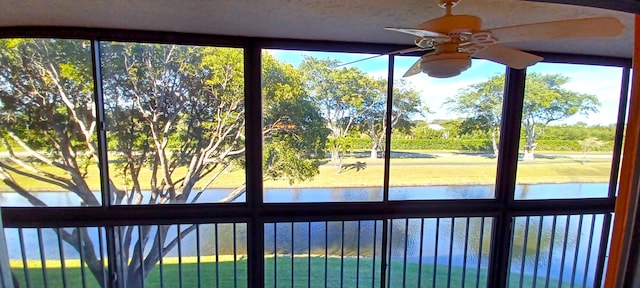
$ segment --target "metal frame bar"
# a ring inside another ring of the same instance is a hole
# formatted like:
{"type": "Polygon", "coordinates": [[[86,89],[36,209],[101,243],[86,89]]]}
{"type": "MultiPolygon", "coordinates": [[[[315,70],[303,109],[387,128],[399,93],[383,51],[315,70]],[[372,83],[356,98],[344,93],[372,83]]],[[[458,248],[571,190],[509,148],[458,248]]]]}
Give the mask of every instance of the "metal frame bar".
{"type": "Polygon", "coordinates": [[[60,258],[60,264],[62,280],[62,285],[63,287],[67,287],[66,266],[65,264],[64,247],[61,235],[61,232],[62,228],[57,228],[57,237],[58,247],[60,258]]]}
{"type": "MultiPolygon", "coordinates": [[[[45,228],[36,228],[37,240],[39,244],[39,250],[38,248],[39,253],[42,271],[43,283],[44,288],[49,287],[48,282],[48,277],[45,252],[44,251],[44,247],[42,233],[42,229],[47,229],[45,228]]],[[[82,264],[82,259],[83,257],[81,254],[80,258],[82,264]]]]}
{"type": "Polygon", "coordinates": [[[592,213],[591,218],[591,223],[589,231],[586,235],[589,235],[589,240],[587,246],[587,253],[585,263],[585,268],[583,277],[582,286],[585,287],[587,286],[587,277],[591,260],[591,251],[590,247],[592,247],[594,235],[593,233],[595,228],[595,223],[598,215],[592,213]]]}
{"type": "MultiPolygon", "coordinates": [[[[244,51],[245,109],[246,152],[245,157],[247,167],[253,167],[246,170],[246,205],[239,205],[238,212],[247,213],[251,217],[247,224],[247,243],[264,243],[264,224],[258,212],[263,202],[262,169],[262,111],[261,80],[262,74],[261,63],[262,49],[259,42],[251,42],[244,51]]],[[[248,275],[252,275],[248,283],[249,287],[264,287],[264,244],[258,245],[247,245],[247,252],[248,256],[247,271],[248,275]]]]}
{"type": "Polygon", "coordinates": [[[610,184],[608,196],[613,199],[617,191],[617,185],[619,174],[619,170],[621,162],[624,139],[624,132],[626,125],[627,110],[629,99],[629,90],[631,79],[631,67],[624,67],[623,70],[621,82],[621,89],[618,107],[618,113],[617,122],[614,141],[612,165],[611,166],[610,184]]]}
{"type": "Polygon", "coordinates": [[[101,207],[46,207],[32,208],[34,213],[24,213],[24,207],[3,207],[2,210],[5,227],[23,228],[84,226],[127,225],[184,224],[202,224],[216,222],[246,222],[254,218],[265,222],[331,220],[381,220],[385,218],[468,216],[497,216],[502,209],[516,216],[557,214],[562,213],[595,213],[612,212],[615,205],[615,199],[599,198],[587,199],[527,200],[513,201],[509,207],[503,207],[495,200],[444,200],[422,201],[390,201],[386,204],[379,202],[353,203],[329,203],[279,204],[262,204],[260,208],[250,212],[244,204],[232,203],[226,205],[212,204],[191,204],[144,206],[110,206],[107,215],[101,207]],[[173,213],[165,213],[170,209],[173,213]]]}
{"type": "Polygon", "coordinates": [[[519,145],[509,145],[513,143],[519,143],[520,133],[520,127],[524,97],[526,71],[522,70],[507,68],[505,80],[505,89],[502,110],[501,136],[496,177],[496,199],[500,204],[498,209],[499,215],[494,219],[489,263],[488,287],[504,287],[507,278],[511,252],[507,250],[510,246],[511,240],[511,230],[513,217],[508,208],[514,204],[514,195],[519,145]]]}
{"type": "MultiPolygon", "coordinates": [[[[417,279],[418,287],[421,287],[422,273],[422,268],[423,258],[422,260],[424,241],[424,218],[420,218],[420,229],[419,252],[420,258],[418,262],[418,275],[417,279]]],[[[464,273],[463,275],[463,280],[464,278],[464,273]]]]}
{"type": "MultiPolygon", "coordinates": [[[[575,250],[573,262],[573,268],[571,272],[571,287],[574,287],[575,283],[576,271],[577,270],[581,241],[582,228],[584,217],[583,213],[579,215],[578,226],[577,237],[575,250]]],[[[588,258],[584,261],[588,263],[588,258]]]]}
{"type": "MultiPolygon", "coordinates": [[[[537,288],[536,283],[538,276],[538,262],[540,254],[541,243],[544,226],[543,225],[544,216],[539,216],[539,221],[538,225],[536,250],[534,263],[533,279],[532,286],[537,288]]],[[[549,263],[550,266],[551,263],[551,259],[548,259],[549,263]]]]}
{"type": "Polygon", "coordinates": [[[5,237],[3,225],[1,217],[2,213],[0,208],[0,285],[4,287],[11,288],[13,287],[13,282],[9,265],[9,259],[5,237]]]}
{"type": "Polygon", "coordinates": [[[437,287],[436,285],[437,281],[438,253],[438,243],[437,239],[439,239],[440,222],[440,218],[436,218],[435,239],[436,239],[434,247],[434,255],[433,268],[432,273],[433,271],[432,282],[432,287],[437,287]]]}
{"type": "MultiPolygon", "coordinates": [[[[464,237],[465,241],[463,251],[463,262],[462,271],[461,282],[463,287],[465,286],[466,278],[467,263],[469,238],[470,218],[471,217],[466,217],[465,220],[465,232],[464,237]]],[[[478,254],[478,258],[482,257],[478,254]]]]}
{"type": "Polygon", "coordinates": [[[557,224],[557,219],[558,215],[554,215],[552,221],[552,226],[551,224],[552,229],[550,235],[551,235],[549,252],[548,257],[549,260],[546,271],[545,284],[545,288],[549,287],[551,268],[553,261],[553,253],[555,241],[556,228],[557,224]]]}
{"type": "Polygon", "coordinates": [[[25,284],[27,288],[30,288],[31,286],[30,282],[31,278],[30,276],[27,258],[24,242],[23,228],[18,228],[18,233],[20,244],[21,256],[23,264],[23,271],[25,279],[25,284]]]}

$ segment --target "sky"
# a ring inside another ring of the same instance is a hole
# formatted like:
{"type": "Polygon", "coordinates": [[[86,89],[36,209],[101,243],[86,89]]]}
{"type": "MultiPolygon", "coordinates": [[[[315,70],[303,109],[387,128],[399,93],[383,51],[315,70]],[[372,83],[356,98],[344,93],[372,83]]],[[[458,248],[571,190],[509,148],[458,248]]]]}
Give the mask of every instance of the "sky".
{"type": "MultiPolygon", "coordinates": [[[[554,124],[573,124],[577,122],[584,122],[590,125],[607,125],[616,123],[621,81],[622,68],[569,64],[539,63],[528,68],[528,70],[544,74],[562,74],[571,80],[563,87],[576,92],[595,95],[601,103],[599,111],[588,115],[575,115],[554,124]]],[[[423,104],[427,106],[434,112],[421,117],[428,121],[457,118],[461,116],[451,111],[443,104],[448,98],[453,97],[463,89],[473,84],[482,82],[495,75],[505,73],[505,66],[490,61],[473,59],[472,67],[455,77],[444,79],[431,78],[422,73],[411,77],[406,78],[411,87],[420,92],[423,104]]],[[[324,59],[330,58],[346,63],[376,55],[370,54],[319,52],[313,52],[286,50],[267,50],[270,54],[274,55],[278,60],[289,63],[297,67],[306,55],[324,59]]],[[[351,67],[355,67],[376,78],[387,78],[388,55],[375,58],[347,65],[351,67]]],[[[394,79],[400,79],[404,73],[419,57],[395,56],[394,79]]]]}

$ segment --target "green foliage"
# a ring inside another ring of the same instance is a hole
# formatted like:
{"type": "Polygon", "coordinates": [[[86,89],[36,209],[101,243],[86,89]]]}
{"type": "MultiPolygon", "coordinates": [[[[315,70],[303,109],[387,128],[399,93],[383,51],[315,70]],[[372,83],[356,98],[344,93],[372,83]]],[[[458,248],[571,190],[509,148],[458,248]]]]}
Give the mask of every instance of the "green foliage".
{"type": "Polygon", "coordinates": [[[606,126],[602,126],[598,125],[594,126],[589,126],[577,124],[575,125],[548,125],[538,139],[541,140],[576,140],[576,141],[591,137],[603,140],[613,140],[615,137],[615,132],[616,128],[614,125],[606,126]]]}
{"type": "Polygon", "coordinates": [[[3,126],[2,133],[4,138],[13,138],[7,133],[12,132],[13,136],[19,138],[29,147],[39,150],[45,149],[50,152],[56,151],[51,143],[58,143],[63,146],[67,145],[59,142],[65,141],[72,146],[72,151],[88,151],[88,146],[79,144],[85,142],[90,135],[78,133],[80,121],[93,118],[93,86],[91,70],[90,49],[82,46],[78,40],[23,39],[0,39],[0,83],[3,83],[0,90],[0,119],[3,126]],[[68,116],[67,106],[72,105],[76,111],[75,119],[68,116]]]}
{"type": "MultiPolygon", "coordinates": [[[[580,144],[580,140],[538,140],[537,143],[538,145],[536,149],[544,151],[562,151],[583,152],[584,148],[582,144],[580,144]]],[[[594,146],[589,148],[588,151],[599,152],[609,152],[613,151],[613,141],[602,141],[601,145],[594,146]]]]}
{"type": "Polygon", "coordinates": [[[386,123],[387,93],[387,80],[373,78],[357,68],[335,68],[336,62],[328,59],[323,60],[311,57],[306,57],[299,67],[306,90],[324,118],[326,123],[331,132],[329,146],[335,164],[340,162],[340,152],[349,149],[348,143],[339,140],[343,137],[360,134],[370,137],[372,153],[383,146],[384,132],[388,124],[405,132],[409,131],[413,124],[411,118],[428,110],[422,107],[419,93],[402,81],[398,81],[394,86],[391,116],[391,123],[386,123]]]}
{"type": "Polygon", "coordinates": [[[605,143],[605,142],[598,139],[594,137],[588,137],[590,138],[586,138],[583,140],[579,140],[578,142],[582,149],[583,153],[589,152],[591,151],[595,151],[599,149],[606,144],[605,143]]]}
{"type": "Polygon", "coordinates": [[[485,82],[474,84],[458,93],[455,97],[448,98],[445,104],[449,106],[449,110],[462,114],[466,117],[460,122],[460,134],[469,134],[476,130],[487,131],[496,130],[500,126],[502,102],[504,90],[504,85],[505,79],[503,74],[491,77],[485,82]]]}
{"type": "Polygon", "coordinates": [[[396,150],[449,150],[456,151],[479,152],[487,152],[491,151],[491,141],[488,139],[393,139],[391,149],[396,150]]]}
{"type": "Polygon", "coordinates": [[[524,152],[525,150],[525,158],[527,154],[533,157],[533,152],[537,145],[538,137],[551,122],[565,119],[578,113],[586,115],[593,112],[597,112],[600,104],[596,96],[574,92],[563,88],[562,85],[568,83],[569,78],[565,76],[557,74],[549,74],[529,73],[526,78],[525,95],[522,120],[525,137],[524,152]]]}
{"type": "MultiPolygon", "coordinates": [[[[546,127],[536,142],[536,149],[546,151],[565,151],[584,152],[584,147],[580,142],[590,138],[601,139],[600,144],[592,147],[589,145],[588,151],[605,152],[612,151],[615,137],[615,126],[589,126],[579,123],[574,125],[550,125],[546,127]]],[[[520,147],[524,147],[526,139],[525,135],[521,135],[520,143],[520,147]]]]}
{"type": "Polygon", "coordinates": [[[392,127],[396,131],[400,131],[406,133],[410,131],[414,124],[411,119],[417,116],[420,116],[426,113],[431,113],[430,109],[426,106],[423,106],[419,91],[413,89],[408,83],[401,79],[401,80],[395,82],[394,86],[392,106],[392,127]]]}
{"type": "MultiPolygon", "coordinates": [[[[244,63],[243,49],[136,43],[102,42],[100,60],[106,122],[109,156],[117,161],[110,162],[110,187],[114,204],[140,204],[183,203],[191,200],[190,193],[199,193],[194,187],[208,176],[213,180],[231,164],[244,165],[245,146],[244,63]],[[151,197],[142,198],[144,191],[150,187],[151,197]]],[[[25,177],[75,193],[84,205],[100,205],[88,182],[88,166],[98,167],[97,126],[93,89],[91,46],[78,40],[26,39],[1,39],[0,45],[0,135],[7,150],[17,146],[26,152],[11,159],[11,166],[0,161],[0,173],[5,184],[27,192],[23,183],[17,183],[11,175],[25,177]]],[[[264,64],[265,127],[264,132],[264,177],[270,179],[305,180],[317,174],[319,162],[312,158],[322,156],[329,132],[317,107],[305,90],[301,73],[290,65],[280,63],[267,55],[264,64]],[[291,131],[274,130],[273,123],[286,117],[294,127],[291,131]]],[[[66,242],[85,253],[91,273],[98,279],[103,275],[89,236],[82,243],[66,242]]],[[[125,268],[129,276],[139,272],[139,259],[134,259],[125,268]]],[[[127,238],[123,247],[142,247],[151,243],[127,238]]],[[[62,239],[77,239],[70,235],[82,229],[74,228],[73,232],[63,231],[62,239]]],[[[155,264],[160,254],[149,253],[145,260],[155,264]]],[[[28,198],[33,205],[46,205],[30,194],[28,198]]],[[[345,96],[355,105],[360,105],[353,93],[345,96]]],[[[131,249],[125,248],[125,259],[131,249]]],[[[358,80],[355,73],[350,81],[358,80]]]]}
{"type": "Polygon", "coordinates": [[[263,172],[266,177],[271,179],[286,178],[291,183],[308,179],[319,173],[318,167],[320,163],[312,158],[324,156],[325,147],[330,130],[326,128],[323,118],[312,100],[305,90],[300,72],[291,65],[279,62],[271,55],[263,53],[263,90],[264,124],[267,130],[274,130],[265,135],[263,153],[264,165],[263,172]],[[276,128],[275,123],[282,123],[292,125],[292,129],[276,128]]]}
{"type": "Polygon", "coordinates": [[[523,107],[523,121],[526,126],[528,122],[546,125],[553,121],[561,120],[578,113],[587,114],[598,111],[599,102],[596,96],[587,94],[583,94],[567,90],[561,86],[569,82],[569,78],[559,74],[551,74],[529,73],[526,78],[525,95],[525,101],[523,107]]]}
{"type": "Polygon", "coordinates": [[[475,84],[459,92],[455,97],[446,99],[445,105],[448,105],[450,110],[463,114],[465,118],[461,121],[459,126],[457,127],[460,135],[466,135],[481,136],[477,133],[488,135],[491,140],[493,153],[497,156],[497,143],[499,138],[499,126],[501,121],[502,105],[505,77],[504,75],[495,75],[484,82],[475,84]]]}
{"type": "MultiPolygon", "coordinates": [[[[525,94],[522,119],[524,142],[522,146],[526,154],[532,157],[534,149],[540,148],[537,141],[550,123],[567,118],[579,113],[586,114],[596,112],[600,104],[596,96],[574,92],[563,88],[564,84],[568,83],[569,77],[557,74],[551,74],[529,73],[526,78],[525,94]]],[[[468,134],[477,131],[491,132],[491,135],[496,135],[501,119],[501,109],[504,86],[504,75],[496,75],[481,83],[475,84],[463,90],[454,97],[446,100],[451,110],[465,115],[467,118],[462,121],[460,128],[462,134],[468,134]]],[[[571,136],[565,139],[576,139],[577,135],[571,136]]],[[[564,139],[550,137],[547,139],[564,139]]]]}
{"type": "Polygon", "coordinates": [[[344,151],[340,151],[344,153],[347,152],[352,152],[355,150],[359,150],[370,149],[372,145],[372,139],[368,138],[358,137],[345,137],[341,139],[340,140],[340,145],[341,147],[345,147],[344,151]]]}
{"type": "MultiPolygon", "coordinates": [[[[334,164],[338,166],[336,171],[340,171],[342,155],[340,151],[347,149],[340,139],[346,136],[355,128],[360,117],[373,113],[377,115],[382,102],[380,100],[385,97],[380,82],[367,77],[365,73],[355,68],[333,68],[338,62],[328,59],[319,59],[312,57],[305,57],[299,68],[304,88],[317,109],[324,119],[325,125],[330,131],[328,145],[334,164]]],[[[370,129],[375,129],[373,125],[370,129]]]]}
{"type": "MultiPolygon", "coordinates": [[[[491,152],[491,140],[488,138],[480,139],[466,138],[458,139],[454,138],[442,139],[430,138],[414,139],[392,138],[392,150],[445,150],[475,152],[491,152]]],[[[583,152],[583,147],[578,140],[538,140],[538,149],[544,151],[552,151],[583,152]]],[[[348,148],[346,152],[351,152],[354,150],[362,150],[371,148],[371,139],[366,138],[346,137],[343,141],[348,148]]],[[[600,152],[608,152],[613,150],[613,141],[603,141],[602,145],[590,148],[589,151],[600,152]]],[[[520,146],[524,145],[524,139],[521,139],[520,146]]]]}
{"type": "Polygon", "coordinates": [[[269,144],[265,145],[263,149],[263,163],[264,167],[263,172],[265,180],[270,179],[287,179],[291,185],[296,181],[305,180],[311,178],[319,173],[318,167],[320,161],[312,159],[308,159],[298,151],[297,147],[299,144],[298,137],[282,132],[284,135],[273,136],[269,144]]]}
{"type": "MultiPolygon", "coordinates": [[[[391,150],[448,150],[457,151],[480,152],[484,152],[491,151],[491,143],[489,139],[392,139],[391,144],[391,150]]],[[[371,139],[365,138],[351,138],[347,137],[345,141],[351,150],[349,151],[367,149],[371,147],[371,139]]]]}
{"type": "Polygon", "coordinates": [[[373,79],[357,68],[332,68],[338,63],[334,60],[319,59],[312,57],[305,57],[299,68],[305,89],[324,117],[328,128],[331,129],[331,136],[335,138],[347,135],[355,121],[360,117],[372,117],[379,116],[380,108],[384,108],[384,102],[386,95],[385,82],[373,79]]]}
{"type": "Polygon", "coordinates": [[[437,130],[430,129],[427,125],[419,124],[413,129],[412,137],[416,138],[417,139],[440,139],[444,138],[445,134],[445,131],[437,130]]]}

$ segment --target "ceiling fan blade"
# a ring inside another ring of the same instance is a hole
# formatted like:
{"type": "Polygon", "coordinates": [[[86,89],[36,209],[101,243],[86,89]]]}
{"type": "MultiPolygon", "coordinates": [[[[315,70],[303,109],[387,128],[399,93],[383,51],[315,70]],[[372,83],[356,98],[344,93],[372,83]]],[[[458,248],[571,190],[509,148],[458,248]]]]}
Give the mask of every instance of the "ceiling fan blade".
{"type": "Polygon", "coordinates": [[[625,28],[616,17],[597,17],[591,18],[565,20],[519,25],[489,29],[492,34],[500,43],[557,39],[578,38],[590,38],[613,37],[621,34],[625,28]]]}
{"type": "Polygon", "coordinates": [[[452,39],[448,35],[435,32],[426,30],[411,28],[404,28],[390,27],[386,27],[382,29],[399,32],[408,34],[420,37],[441,38],[442,39],[452,39]]]}
{"type": "Polygon", "coordinates": [[[420,62],[421,64],[421,58],[420,58],[408,69],[402,77],[409,77],[420,73],[421,71],[420,62]]]}
{"type": "Polygon", "coordinates": [[[516,69],[523,69],[540,61],[544,59],[539,56],[508,47],[495,44],[497,45],[492,45],[485,48],[477,52],[472,56],[489,60],[503,64],[516,69]]]}
{"type": "Polygon", "coordinates": [[[341,63],[337,65],[335,65],[331,68],[337,68],[349,65],[363,61],[387,55],[388,54],[378,54],[380,55],[376,55],[360,59],[344,63],[341,63]]]}
{"type": "Polygon", "coordinates": [[[398,55],[413,52],[424,50],[427,50],[419,47],[412,47],[410,48],[404,49],[390,52],[383,54],[376,55],[364,58],[349,62],[343,63],[333,66],[333,68],[337,68],[340,67],[345,66],[359,62],[375,58],[388,55],[398,55]]]}

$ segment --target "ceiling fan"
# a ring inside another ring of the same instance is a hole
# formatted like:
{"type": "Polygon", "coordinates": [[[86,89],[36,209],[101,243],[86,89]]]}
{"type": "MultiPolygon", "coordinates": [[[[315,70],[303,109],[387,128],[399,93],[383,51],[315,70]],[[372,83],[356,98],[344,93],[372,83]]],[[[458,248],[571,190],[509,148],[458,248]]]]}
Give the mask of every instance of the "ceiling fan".
{"type": "Polygon", "coordinates": [[[457,5],[460,0],[439,0],[439,5],[447,10],[444,16],[429,20],[421,24],[416,28],[408,28],[386,27],[386,30],[401,32],[416,36],[415,47],[392,52],[386,55],[395,55],[418,51],[432,50],[420,58],[402,77],[407,77],[423,72],[432,77],[445,78],[456,76],[470,67],[472,57],[494,61],[519,70],[541,61],[542,57],[501,45],[501,43],[558,39],[612,37],[620,35],[625,28],[615,17],[601,17],[555,21],[511,26],[488,29],[482,29],[482,19],[473,15],[452,15],[452,8],[457,5]]]}

